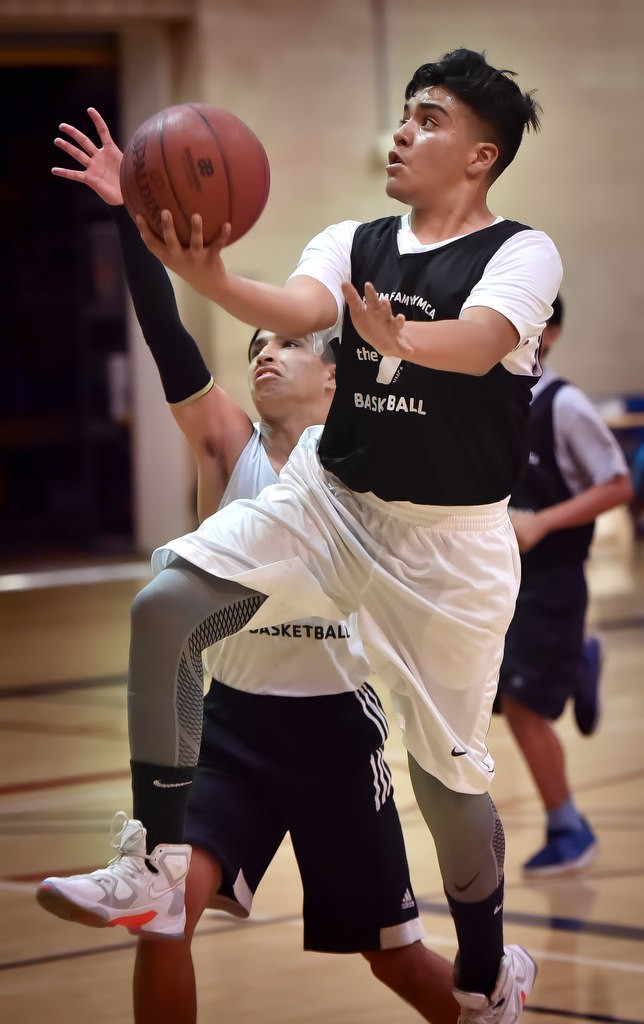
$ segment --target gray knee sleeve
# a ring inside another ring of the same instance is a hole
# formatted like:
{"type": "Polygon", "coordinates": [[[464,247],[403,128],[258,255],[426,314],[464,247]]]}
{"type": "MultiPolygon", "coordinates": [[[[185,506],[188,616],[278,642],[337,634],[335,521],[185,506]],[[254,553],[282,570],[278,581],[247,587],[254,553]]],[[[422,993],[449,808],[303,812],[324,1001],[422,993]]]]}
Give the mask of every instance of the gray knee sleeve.
{"type": "Polygon", "coordinates": [[[267,596],[231,582],[219,579],[182,560],[178,560],[157,575],[134,599],[131,615],[131,634],[128,685],[128,718],[131,756],[133,760],[162,765],[195,765],[198,759],[202,725],[203,683],[202,651],[214,643],[240,630],[250,620],[267,596]]]}
{"type": "Polygon", "coordinates": [[[420,811],[433,836],[444,886],[448,895],[462,902],[478,902],[491,895],[497,888],[503,876],[505,848],[505,838],[502,824],[496,808],[488,794],[463,794],[450,790],[422,769],[409,754],[408,758],[411,781],[420,811]]]}

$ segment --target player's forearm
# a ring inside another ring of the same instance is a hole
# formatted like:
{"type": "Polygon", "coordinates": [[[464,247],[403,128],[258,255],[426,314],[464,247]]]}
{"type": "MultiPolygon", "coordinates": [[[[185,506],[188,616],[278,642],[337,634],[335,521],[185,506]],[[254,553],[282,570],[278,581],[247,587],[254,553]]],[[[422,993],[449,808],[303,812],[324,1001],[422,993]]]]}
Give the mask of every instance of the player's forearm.
{"type": "Polygon", "coordinates": [[[629,502],[632,498],[633,490],[630,476],[620,475],[605,483],[593,486],[565,501],[534,513],[544,530],[544,535],[557,531],[584,525],[593,521],[602,513],[629,502]]]}
{"type": "Polygon", "coordinates": [[[172,404],[185,402],[206,392],[212,384],[212,378],[195,341],[181,323],[172,284],[163,265],[145,246],[136,227],[123,206],[112,206],[111,213],[118,230],[126,278],[135,311],[144,337],[157,366],[167,401],[172,404]]]}
{"type": "Polygon", "coordinates": [[[310,287],[302,286],[302,278],[293,286],[281,287],[227,273],[210,283],[210,296],[218,305],[235,318],[255,327],[261,327],[284,337],[300,337],[332,326],[337,316],[337,310],[332,296],[316,281],[310,287]]]}
{"type": "Polygon", "coordinates": [[[481,376],[489,372],[516,344],[516,339],[508,335],[501,335],[488,325],[466,320],[445,320],[430,323],[406,322],[403,332],[405,339],[411,346],[411,351],[404,358],[419,365],[439,370],[481,376]]]}

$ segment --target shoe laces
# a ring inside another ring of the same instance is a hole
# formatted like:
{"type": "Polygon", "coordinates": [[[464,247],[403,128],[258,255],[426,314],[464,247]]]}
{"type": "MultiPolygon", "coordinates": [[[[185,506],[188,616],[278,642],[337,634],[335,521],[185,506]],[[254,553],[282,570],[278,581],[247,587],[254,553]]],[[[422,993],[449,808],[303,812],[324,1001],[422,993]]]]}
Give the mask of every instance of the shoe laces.
{"type": "Polygon", "coordinates": [[[108,868],[113,868],[126,857],[142,857],[134,851],[141,840],[145,843],[146,831],[142,824],[135,819],[130,819],[124,811],[117,811],[113,818],[110,831],[110,844],[117,853],[108,863],[108,868]]]}

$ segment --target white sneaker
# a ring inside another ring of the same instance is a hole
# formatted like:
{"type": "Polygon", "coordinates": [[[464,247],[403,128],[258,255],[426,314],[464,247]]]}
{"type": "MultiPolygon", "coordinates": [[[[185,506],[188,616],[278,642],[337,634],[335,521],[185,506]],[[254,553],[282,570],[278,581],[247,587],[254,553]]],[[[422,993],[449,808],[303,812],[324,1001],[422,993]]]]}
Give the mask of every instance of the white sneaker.
{"type": "Polygon", "coordinates": [[[470,993],[455,989],[453,995],[462,1008],[457,1024],[515,1024],[519,1017],[526,999],[532,989],[538,969],[536,963],[522,947],[515,945],[505,946],[496,985],[489,999],[482,994],[470,993]]]}
{"type": "Polygon", "coordinates": [[[191,847],[187,845],[158,845],[150,855],[146,855],[146,830],[138,820],[130,820],[123,811],[115,813],[111,828],[110,843],[118,853],[105,868],[87,874],[46,878],[38,887],[36,897],[39,904],[46,910],[64,919],[94,927],[123,925],[133,934],[141,933],[179,939],[183,938],[185,925],[184,897],[186,876],[190,861],[191,847]]]}

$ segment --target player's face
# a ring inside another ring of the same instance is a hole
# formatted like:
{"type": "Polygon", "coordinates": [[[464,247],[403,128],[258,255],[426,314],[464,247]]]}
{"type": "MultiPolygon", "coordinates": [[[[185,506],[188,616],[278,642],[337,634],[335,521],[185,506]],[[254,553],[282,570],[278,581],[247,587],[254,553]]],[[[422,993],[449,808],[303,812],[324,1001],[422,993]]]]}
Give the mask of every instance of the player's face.
{"type": "MultiPolygon", "coordinates": [[[[250,349],[249,384],[252,398],[260,414],[276,410],[282,415],[297,407],[318,406],[322,400],[333,393],[334,368],[314,353],[312,334],[302,338],[290,339],[268,332],[262,332],[255,341],[250,349]]],[[[312,418],[311,423],[318,421],[312,418]]]]}
{"type": "Polygon", "coordinates": [[[466,179],[478,146],[482,144],[482,126],[475,114],[453,94],[441,86],[433,86],[417,92],[405,105],[401,122],[393,137],[394,145],[388,157],[386,193],[417,210],[451,195],[466,179]]]}

